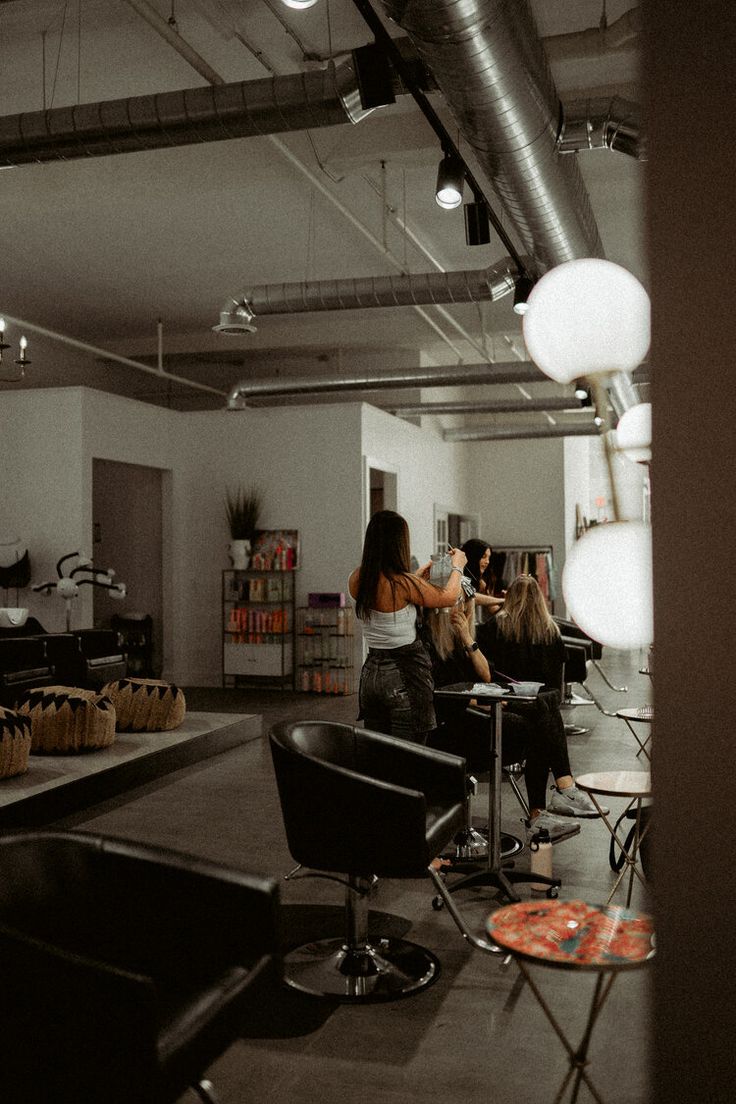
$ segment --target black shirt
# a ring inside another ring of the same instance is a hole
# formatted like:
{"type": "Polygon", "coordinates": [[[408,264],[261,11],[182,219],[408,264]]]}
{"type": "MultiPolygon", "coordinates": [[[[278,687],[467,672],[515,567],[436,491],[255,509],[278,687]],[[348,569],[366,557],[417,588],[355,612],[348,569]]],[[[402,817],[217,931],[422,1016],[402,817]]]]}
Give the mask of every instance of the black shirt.
{"type": "Polygon", "coordinates": [[[562,691],[565,650],[561,637],[557,637],[549,643],[534,644],[518,642],[505,638],[498,630],[497,620],[495,616],[477,628],[477,639],[481,650],[491,664],[493,681],[498,677],[503,684],[503,675],[516,680],[542,682],[545,689],[562,691]]]}

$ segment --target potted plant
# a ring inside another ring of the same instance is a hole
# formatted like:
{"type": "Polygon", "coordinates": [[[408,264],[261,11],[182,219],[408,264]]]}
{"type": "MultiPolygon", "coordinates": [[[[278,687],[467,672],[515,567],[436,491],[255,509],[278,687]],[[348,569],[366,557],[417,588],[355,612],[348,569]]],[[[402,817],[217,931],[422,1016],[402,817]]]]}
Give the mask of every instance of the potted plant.
{"type": "Polygon", "coordinates": [[[258,522],[263,503],[262,495],[255,486],[226,492],[226,514],[231,537],[230,552],[233,568],[237,570],[247,569],[250,561],[251,544],[258,526],[258,522]]]}

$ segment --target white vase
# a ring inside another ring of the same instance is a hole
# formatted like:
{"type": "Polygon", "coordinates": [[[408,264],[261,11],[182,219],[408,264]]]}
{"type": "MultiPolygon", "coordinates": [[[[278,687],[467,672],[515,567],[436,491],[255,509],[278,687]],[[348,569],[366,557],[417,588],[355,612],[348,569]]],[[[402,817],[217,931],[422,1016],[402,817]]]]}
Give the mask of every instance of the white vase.
{"type": "Polygon", "coordinates": [[[251,547],[251,542],[245,538],[240,540],[232,540],[229,546],[229,552],[232,563],[233,569],[238,570],[245,570],[249,567],[251,547]]]}

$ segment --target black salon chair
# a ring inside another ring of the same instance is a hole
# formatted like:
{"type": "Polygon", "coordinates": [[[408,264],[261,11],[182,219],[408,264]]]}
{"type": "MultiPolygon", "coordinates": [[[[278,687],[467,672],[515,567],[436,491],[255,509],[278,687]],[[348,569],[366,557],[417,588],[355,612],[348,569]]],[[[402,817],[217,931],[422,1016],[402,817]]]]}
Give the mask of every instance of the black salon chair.
{"type": "Polygon", "coordinates": [[[36,618],[29,617],[23,626],[0,629],[0,644],[9,655],[17,646],[19,657],[31,646],[29,642],[35,639],[41,643],[46,664],[52,669],[53,679],[28,683],[20,688],[25,690],[31,686],[54,684],[99,690],[105,683],[125,677],[127,664],[119,632],[109,629],[84,629],[68,632],[48,633],[36,618]]]}
{"type": "Polygon", "coordinates": [[[43,640],[35,637],[13,639],[0,637],[0,705],[13,708],[16,701],[24,691],[35,687],[49,685],[54,682],[54,671],[43,640]]]}
{"type": "Polygon", "coordinates": [[[418,878],[426,875],[429,865],[464,824],[465,760],[400,739],[339,723],[308,721],[276,725],[269,738],[289,849],[296,862],[346,884],[346,936],[314,942],[289,953],[285,959],[286,983],[303,992],[354,1002],[388,1000],[417,992],[438,977],[439,961],[428,951],[410,942],[396,939],[367,940],[368,896],[374,876],[393,878],[418,878]]]}
{"type": "Polygon", "coordinates": [[[0,835],[0,1072],[5,1100],[38,1104],[172,1104],[191,1086],[203,1100],[213,1100],[202,1071],[236,1039],[245,1010],[262,1004],[281,982],[277,921],[278,893],[276,883],[176,852],[91,834],[57,831],[30,831],[0,835]]]}

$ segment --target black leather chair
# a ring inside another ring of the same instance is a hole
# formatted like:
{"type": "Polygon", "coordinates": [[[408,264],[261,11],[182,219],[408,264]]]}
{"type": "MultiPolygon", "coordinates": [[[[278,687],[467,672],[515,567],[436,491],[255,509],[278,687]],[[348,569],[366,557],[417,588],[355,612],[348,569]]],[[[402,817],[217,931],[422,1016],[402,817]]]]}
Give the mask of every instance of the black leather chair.
{"type": "Polygon", "coordinates": [[[271,732],[270,743],[289,849],[296,862],[317,872],[327,872],[346,885],[347,936],[328,939],[291,951],[285,958],[286,983],[303,992],[349,1001],[387,1000],[417,992],[438,977],[439,963],[431,952],[405,940],[385,939],[367,942],[368,896],[374,876],[416,878],[426,875],[430,864],[463,825],[465,802],[465,763],[462,758],[345,724],[315,721],[277,724],[271,732]]]}
{"type": "Polygon", "coordinates": [[[254,1002],[259,1005],[281,978],[277,921],[278,889],[274,882],[172,851],[79,832],[30,831],[0,835],[0,1074],[5,1098],[29,1104],[166,1104],[177,1100],[191,1086],[208,1101],[208,1082],[198,1083],[205,1069],[237,1036],[241,1014],[254,1002]]]}
{"type": "Polygon", "coordinates": [[[42,646],[46,664],[54,678],[45,679],[39,671],[36,681],[25,681],[19,689],[27,689],[33,686],[54,684],[99,690],[105,683],[125,677],[127,666],[119,632],[109,629],[84,629],[71,632],[47,633],[37,619],[29,617],[23,626],[0,630],[0,640],[5,656],[12,657],[13,650],[17,647],[17,665],[22,669],[22,657],[31,645],[30,641],[37,640],[42,646]]]}
{"type": "Polygon", "coordinates": [[[25,690],[40,686],[49,685],[54,682],[54,673],[44,640],[34,637],[13,639],[0,636],[0,705],[13,708],[16,701],[25,690]]]}

